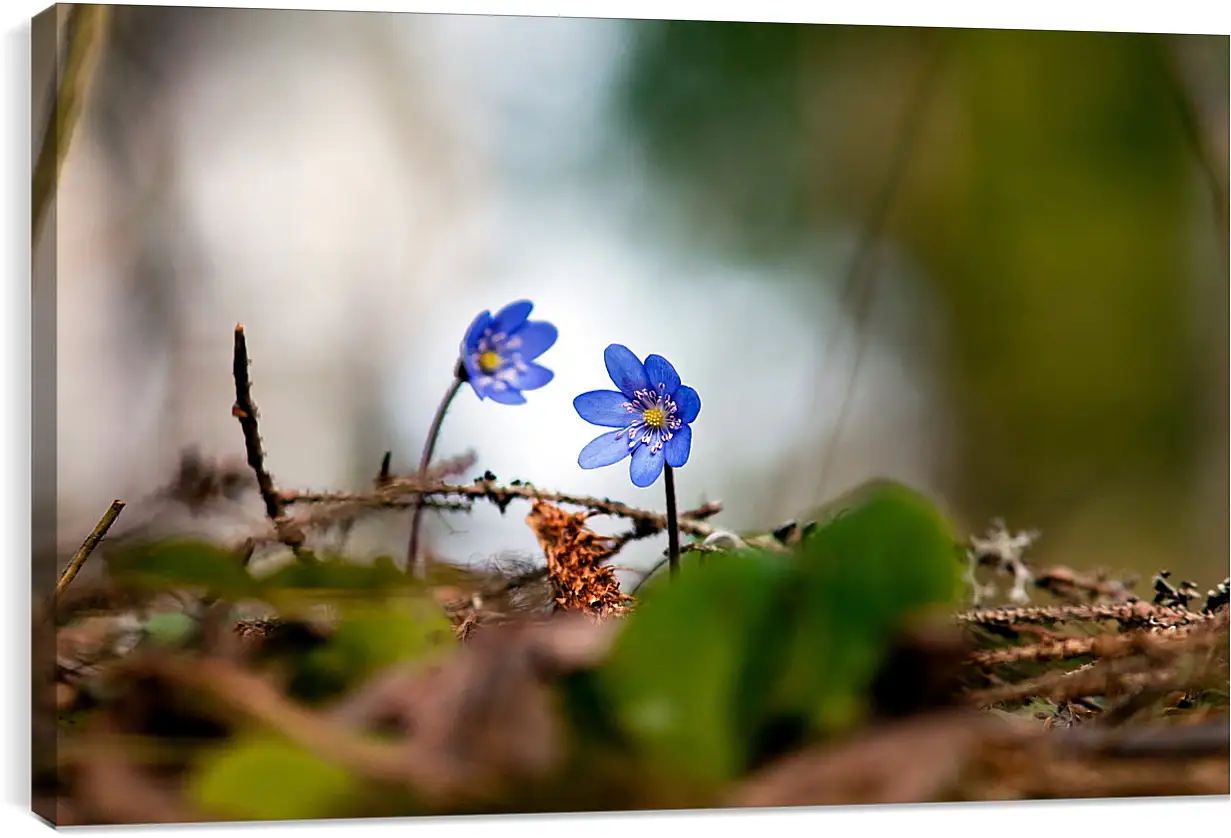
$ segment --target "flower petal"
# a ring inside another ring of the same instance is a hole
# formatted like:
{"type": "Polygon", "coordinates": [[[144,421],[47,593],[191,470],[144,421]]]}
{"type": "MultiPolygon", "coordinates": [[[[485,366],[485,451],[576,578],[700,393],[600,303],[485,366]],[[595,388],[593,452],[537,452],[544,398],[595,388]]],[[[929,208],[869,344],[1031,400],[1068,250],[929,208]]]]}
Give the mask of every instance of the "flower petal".
{"type": "Polygon", "coordinates": [[[686,424],[694,421],[699,414],[701,407],[699,396],[695,390],[691,387],[685,385],[679,387],[674,396],[674,400],[677,406],[677,417],[686,424]]]}
{"type": "Polygon", "coordinates": [[[658,478],[662,472],[664,461],[664,449],[660,448],[656,453],[649,444],[641,444],[634,450],[630,466],[630,478],[635,486],[642,488],[652,485],[658,478]]]}
{"type": "Polygon", "coordinates": [[[692,438],[691,427],[686,424],[672,434],[672,438],[666,441],[664,445],[665,460],[667,465],[676,468],[684,466],[689,458],[692,438]]]}
{"type": "Polygon", "coordinates": [[[484,377],[479,379],[476,390],[482,389],[480,393],[493,401],[508,405],[518,405],[526,403],[526,399],[519,390],[490,377],[484,377]]]}
{"type": "Polygon", "coordinates": [[[624,405],[627,403],[627,397],[615,391],[591,391],[579,395],[574,399],[573,404],[579,415],[586,421],[599,426],[620,428],[628,426],[635,417],[624,405]]]}
{"type": "Polygon", "coordinates": [[[595,438],[583,448],[578,457],[578,465],[584,469],[592,469],[615,464],[628,456],[631,450],[628,445],[627,434],[616,438],[622,431],[612,431],[595,438]]]}
{"type": "Polygon", "coordinates": [[[517,389],[525,391],[541,388],[550,382],[554,377],[554,371],[534,363],[528,363],[524,371],[515,372],[511,378],[511,385],[517,389]]]}
{"type": "Polygon", "coordinates": [[[533,308],[533,304],[527,300],[521,300],[509,304],[496,313],[493,319],[493,328],[495,332],[509,335],[525,323],[533,308]]]}
{"type": "Polygon", "coordinates": [[[651,354],[646,359],[644,364],[645,372],[651,386],[656,389],[662,387],[661,392],[669,396],[674,395],[681,383],[680,377],[671,363],[661,356],[656,354],[651,354]]]}
{"type": "Polygon", "coordinates": [[[611,343],[605,350],[604,357],[606,368],[612,381],[625,396],[632,398],[636,391],[648,389],[649,383],[644,366],[626,346],[611,343]]]}
{"type": "Polygon", "coordinates": [[[533,361],[549,349],[556,341],[559,333],[555,325],[545,321],[527,321],[510,339],[506,345],[507,351],[519,353],[524,361],[533,361]]]}
{"type": "Polygon", "coordinates": [[[477,348],[478,342],[484,331],[491,323],[492,319],[489,311],[484,310],[478,314],[467,330],[463,339],[461,354],[466,357],[477,348]]]}

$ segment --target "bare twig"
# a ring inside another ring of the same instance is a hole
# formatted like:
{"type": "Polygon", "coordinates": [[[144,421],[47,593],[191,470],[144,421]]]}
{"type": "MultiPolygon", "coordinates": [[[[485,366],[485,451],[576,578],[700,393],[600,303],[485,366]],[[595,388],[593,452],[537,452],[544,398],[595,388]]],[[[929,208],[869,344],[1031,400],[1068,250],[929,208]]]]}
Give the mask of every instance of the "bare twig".
{"type": "MultiPolygon", "coordinates": [[[[1131,642],[1145,655],[1112,657],[1072,671],[1050,671],[1038,677],[1017,683],[989,688],[971,693],[970,699],[982,707],[1039,696],[1060,703],[1083,697],[1165,685],[1180,688],[1203,677],[1203,667],[1177,667],[1162,665],[1187,653],[1202,653],[1226,644],[1227,615],[1222,615],[1199,626],[1181,627],[1149,632],[1136,632],[1137,637],[1131,642]]],[[[1114,641],[1117,637],[1105,638],[1114,641]]]]}
{"type": "Polygon", "coordinates": [[[67,45],[62,68],[53,73],[53,84],[58,83],[34,167],[32,189],[32,248],[39,242],[49,206],[58,188],[59,177],[68,153],[73,133],[90,91],[91,83],[101,55],[109,26],[111,10],[109,6],[93,4],[74,4],[70,10],[64,30],[67,45]]]}
{"type": "Polygon", "coordinates": [[[298,556],[305,539],[301,530],[286,518],[282,500],[265,465],[257,418],[258,412],[251,395],[251,385],[248,372],[249,362],[243,325],[235,326],[234,339],[233,373],[236,389],[236,401],[231,412],[239,421],[244,436],[248,463],[254,472],[267,515],[273,524],[280,540],[298,556]]]}
{"type": "Polygon", "coordinates": [[[58,599],[71,583],[82,567],[115,522],[125,505],[123,501],[115,499],[72,558],[60,577],[55,589],[55,597],[58,599]]]}
{"type": "MultiPolygon", "coordinates": [[[[655,535],[662,531],[654,522],[648,519],[639,519],[634,527],[618,535],[613,538],[613,549],[617,552],[632,541],[641,540],[655,535]]],[[[700,507],[680,513],[680,520],[688,519],[699,522],[709,519],[723,510],[722,502],[706,502],[700,507]]]]}
{"type": "Polygon", "coordinates": [[[975,652],[969,658],[978,665],[989,666],[1006,663],[1024,663],[1089,656],[1103,658],[1118,657],[1139,653],[1152,653],[1189,644],[1194,648],[1204,647],[1203,639],[1215,637],[1220,628],[1225,628],[1226,619],[1215,618],[1197,625],[1174,625],[1164,628],[1141,629],[1119,634],[1107,634],[1088,637],[1068,637],[1053,639],[1030,645],[975,652]]]}
{"type": "MultiPolygon", "coordinates": [[[[641,509],[610,499],[576,495],[541,490],[527,484],[502,486],[486,479],[470,484],[452,484],[431,480],[422,480],[417,477],[392,478],[381,490],[369,493],[282,491],[279,496],[285,504],[314,503],[353,503],[374,506],[388,506],[400,501],[408,495],[447,496],[489,500],[503,510],[514,500],[538,500],[587,508],[604,515],[627,519],[653,527],[655,532],[666,530],[666,515],[641,509]]],[[[682,516],[679,525],[681,531],[696,536],[705,537],[716,531],[714,527],[701,521],[682,516]]]]}
{"type": "MultiPolygon", "coordinates": [[[[306,514],[285,518],[286,526],[302,532],[337,527],[351,526],[360,518],[378,509],[410,509],[417,503],[411,499],[391,499],[381,504],[353,503],[319,507],[306,514]]],[[[473,506],[467,502],[446,502],[426,501],[421,504],[423,508],[438,511],[469,512],[473,506]]],[[[283,541],[278,534],[267,537],[254,537],[258,543],[266,544],[272,541],[283,541]]]]}
{"type": "Polygon", "coordinates": [[[1106,598],[1123,601],[1130,600],[1134,598],[1129,584],[1116,580],[1102,578],[1097,575],[1082,573],[1062,565],[1033,571],[1033,582],[1035,586],[1063,599],[1078,600],[1085,598],[1106,598]]]}
{"type": "Polygon", "coordinates": [[[957,615],[956,619],[964,624],[1008,626],[1022,624],[1040,624],[1113,620],[1125,625],[1138,625],[1148,623],[1158,626],[1178,625],[1209,620],[1208,615],[1159,606],[1144,602],[1100,605],[1071,605],[993,608],[969,611],[957,615]]]}
{"type": "Polygon", "coordinates": [[[995,687],[970,693],[970,701],[978,706],[985,707],[1020,701],[1034,697],[1045,698],[1058,703],[1094,695],[1102,695],[1154,685],[1170,683],[1177,677],[1174,672],[1164,669],[1147,669],[1136,659],[1117,659],[1070,671],[1050,671],[1041,676],[1018,683],[995,687]]]}
{"type": "Polygon", "coordinates": [[[1142,631],[1119,635],[1102,635],[1091,637],[1069,637],[1053,639],[1027,645],[975,652],[970,657],[971,662],[981,666],[1061,660],[1088,656],[1102,658],[1128,656],[1144,647],[1144,639],[1142,631]]]}

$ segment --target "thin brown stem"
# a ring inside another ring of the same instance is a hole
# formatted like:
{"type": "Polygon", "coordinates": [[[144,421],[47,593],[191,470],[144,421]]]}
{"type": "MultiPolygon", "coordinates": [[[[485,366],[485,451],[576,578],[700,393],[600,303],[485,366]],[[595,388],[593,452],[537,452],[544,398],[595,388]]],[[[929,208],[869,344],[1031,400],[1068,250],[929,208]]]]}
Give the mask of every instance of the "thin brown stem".
{"type": "Polygon", "coordinates": [[[55,589],[55,596],[57,600],[69,586],[82,567],[115,522],[125,505],[123,501],[115,499],[72,558],[61,575],[55,589]]]}
{"type": "Polygon", "coordinates": [[[680,548],[679,541],[679,523],[677,513],[676,496],[673,469],[668,465],[664,465],[664,477],[666,496],[668,544],[668,558],[670,575],[673,579],[678,577],[680,548]]]}
{"type": "MultiPolygon", "coordinates": [[[[466,379],[465,367],[459,361],[455,371],[455,376],[438,407],[427,435],[419,466],[418,474],[419,478],[425,478],[435,449],[443,421],[452,402],[460,390],[466,379]]],[[[418,562],[418,552],[423,505],[421,501],[423,496],[419,494],[415,499],[412,516],[411,530],[407,556],[407,568],[416,576],[422,578],[426,572],[426,562],[418,562]]]]}

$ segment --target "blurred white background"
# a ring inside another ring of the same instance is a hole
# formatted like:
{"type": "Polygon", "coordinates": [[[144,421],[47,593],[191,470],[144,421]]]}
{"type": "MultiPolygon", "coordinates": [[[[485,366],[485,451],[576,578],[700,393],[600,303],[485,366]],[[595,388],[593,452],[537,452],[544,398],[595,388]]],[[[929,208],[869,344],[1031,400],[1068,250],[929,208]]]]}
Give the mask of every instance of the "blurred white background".
{"type": "MultiPolygon", "coordinates": [[[[476,450],[476,472],[662,508],[662,483],[641,491],[630,484],[626,464],[587,473],[576,466],[577,452],[603,430],[582,422],[570,405],[578,392],[609,387],[601,352],[612,341],[668,357],[703,399],[691,459],[677,477],[682,508],[720,497],[728,509],[720,521],[732,527],[767,526],[876,473],[932,484],[937,453],[925,444],[927,359],[897,357],[874,342],[865,347],[836,458],[822,476],[822,452],[840,414],[854,357],[851,325],[817,313],[836,310],[808,263],[769,283],[753,269],[719,262],[662,233],[672,222],[615,121],[611,97],[623,69],[629,25],[621,21],[168,9],[157,22],[172,34],[148,65],[122,66],[93,104],[64,169],[56,235],[58,307],[58,540],[64,550],[76,545],[114,496],[131,501],[120,532],[157,513],[141,500],[167,482],[186,446],[212,457],[243,457],[230,368],[233,327],[245,324],[269,468],[281,487],[308,489],[363,489],[390,448],[396,472],[412,471],[465,329],[475,314],[524,296],[561,329],[559,341],[541,360],[557,377],[518,408],[479,401],[465,389],[447,419],[437,456],[476,450]]],[[[538,554],[521,506],[427,519],[429,537],[441,552],[461,562],[507,550],[538,554]]],[[[356,532],[352,549],[403,557],[408,517],[356,532]]],[[[222,536],[262,523],[258,503],[209,523],[222,536]]],[[[833,280],[846,268],[852,240],[816,243],[833,280]]],[[[664,547],[654,539],[623,556],[621,564],[646,564],[664,547]]],[[[893,275],[880,277],[879,297],[891,296],[893,275]]]]}

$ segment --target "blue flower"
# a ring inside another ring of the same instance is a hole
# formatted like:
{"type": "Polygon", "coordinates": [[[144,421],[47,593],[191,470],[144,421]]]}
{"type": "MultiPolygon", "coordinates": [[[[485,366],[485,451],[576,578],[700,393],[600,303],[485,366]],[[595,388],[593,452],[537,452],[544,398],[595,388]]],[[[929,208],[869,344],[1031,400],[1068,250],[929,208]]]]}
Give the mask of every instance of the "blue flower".
{"type": "Polygon", "coordinates": [[[662,472],[664,463],[674,468],[683,467],[689,458],[692,434],[690,424],[700,415],[700,398],[693,388],[681,385],[680,377],[670,362],[658,355],[649,355],[643,364],[626,346],[611,344],[604,352],[606,369],[619,391],[591,391],[575,397],[574,406],[581,418],[595,425],[620,429],[599,436],[584,447],[577,462],[585,470],[614,464],[631,455],[630,478],[634,485],[645,488],[653,484],[662,472]]]}
{"type": "Polygon", "coordinates": [[[480,399],[487,398],[499,403],[513,405],[526,403],[523,392],[543,387],[553,379],[554,372],[533,362],[554,344],[558,335],[557,328],[549,322],[528,320],[534,305],[530,301],[523,300],[508,304],[493,317],[489,311],[483,311],[474,320],[467,331],[461,345],[461,362],[469,382],[480,399]]]}

